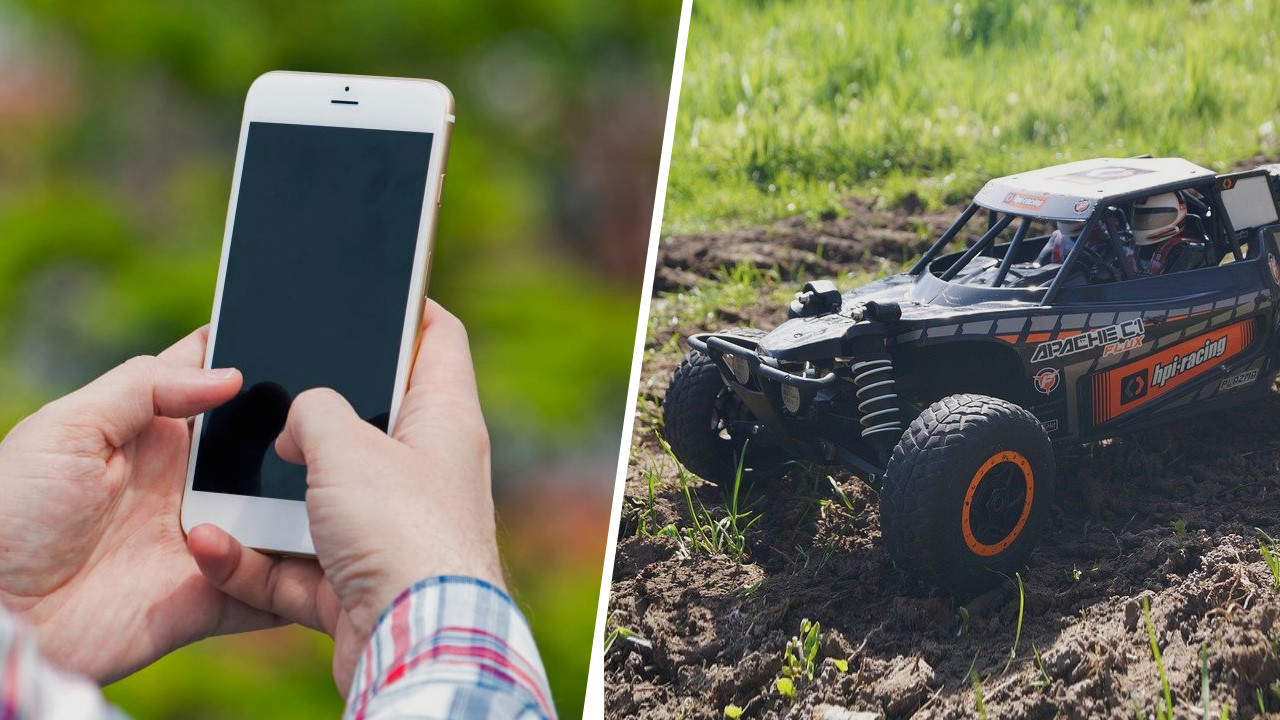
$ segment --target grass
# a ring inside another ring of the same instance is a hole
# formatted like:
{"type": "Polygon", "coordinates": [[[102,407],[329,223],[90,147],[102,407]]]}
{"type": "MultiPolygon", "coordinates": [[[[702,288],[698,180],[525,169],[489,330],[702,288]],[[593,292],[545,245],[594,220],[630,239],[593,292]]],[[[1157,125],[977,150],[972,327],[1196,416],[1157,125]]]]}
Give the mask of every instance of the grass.
{"type": "Polygon", "coordinates": [[[648,336],[652,338],[657,336],[664,325],[684,330],[714,325],[721,310],[749,308],[765,302],[781,303],[789,302],[803,281],[794,277],[783,283],[782,272],[776,267],[765,269],[744,261],[733,265],[717,269],[712,277],[706,279],[696,287],[683,292],[665,294],[670,303],[663,312],[654,307],[648,321],[648,336]]]}
{"type": "Polygon", "coordinates": [[[1042,656],[1033,642],[1033,660],[1039,674],[1039,678],[1037,683],[1043,691],[1047,692],[1052,686],[1052,680],[1048,674],[1042,656]]]}
{"type": "Polygon", "coordinates": [[[636,644],[646,648],[652,646],[651,642],[641,634],[629,628],[619,626],[609,633],[605,641],[603,652],[606,657],[618,640],[628,640],[636,644]]]}
{"type": "Polygon", "coordinates": [[[1015,573],[1019,596],[1018,615],[1014,642],[1010,650],[1009,657],[1005,665],[1004,669],[1005,673],[1017,657],[1017,651],[1024,619],[1025,599],[1024,585],[1019,573],[1015,573]]]}
{"type": "Polygon", "coordinates": [[[985,700],[980,677],[974,672],[971,681],[975,704],[975,711],[979,720],[987,720],[988,717],[985,705],[985,700]]]}
{"type": "Polygon", "coordinates": [[[1153,623],[1152,623],[1148,598],[1143,597],[1142,604],[1144,620],[1147,631],[1151,652],[1158,671],[1158,675],[1161,683],[1163,706],[1156,704],[1156,720],[1172,720],[1173,714],[1173,706],[1170,687],[1161,652],[1159,648],[1153,623]]]}
{"type": "Polygon", "coordinates": [[[1273,589],[1280,592],[1280,549],[1274,539],[1265,532],[1259,528],[1254,528],[1260,536],[1259,543],[1259,548],[1273,579],[1273,589]]]}
{"type": "Polygon", "coordinates": [[[929,203],[958,200],[992,176],[1096,155],[1177,154],[1221,170],[1237,159],[1277,150],[1276,122],[1280,85],[1271,81],[1280,59],[1280,5],[1254,0],[1155,3],[1139,0],[1027,3],[1022,0],[906,0],[890,3],[849,3],[838,0],[698,0],[693,11],[674,142],[664,232],[683,233],[762,223],[783,216],[825,217],[843,212],[842,202],[848,195],[883,196],[891,202],[913,191],[929,203]]]}
{"type": "Polygon", "coordinates": [[[702,501],[693,488],[698,479],[682,467],[665,439],[659,437],[658,442],[676,465],[679,485],[690,515],[691,526],[670,530],[664,529],[660,532],[673,534],[680,545],[680,553],[686,557],[699,552],[707,554],[724,554],[736,560],[742,559],[747,550],[746,531],[759,520],[760,516],[743,508],[741,487],[745,452],[739,459],[732,486],[724,499],[724,517],[716,518],[712,512],[702,501]]]}
{"type": "Polygon", "coordinates": [[[662,483],[661,469],[650,453],[647,462],[639,467],[639,473],[646,483],[646,495],[645,499],[628,498],[631,522],[635,523],[635,530],[634,534],[645,537],[654,537],[662,533],[664,529],[658,527],[655,515],[655,502],[658,488],[662,483]]]}

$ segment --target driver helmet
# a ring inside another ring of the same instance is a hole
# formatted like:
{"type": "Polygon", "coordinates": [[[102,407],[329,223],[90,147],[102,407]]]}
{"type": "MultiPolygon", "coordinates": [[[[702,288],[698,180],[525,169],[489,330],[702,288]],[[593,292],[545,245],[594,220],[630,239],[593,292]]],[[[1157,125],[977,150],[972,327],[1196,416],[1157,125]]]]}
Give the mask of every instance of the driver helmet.
{"type": "Polygon", "coordinates": [[[1057,221],[1056,226],[1058,231],[1067,238],[1075,239],[1081,231],[1085,223],[1082,221],[1057,221]]]}
{"type": "Polygon", "coordinates": [[[1134,215],[1132,223],[1132,231],[1134,242],[1140,246],[1153,245],[1177,236],[1181,233],[1183,220],[1186,216],[1186,204],[1178,193],[1168,192],[1137,200],[1134,206],[1134,215]]]}

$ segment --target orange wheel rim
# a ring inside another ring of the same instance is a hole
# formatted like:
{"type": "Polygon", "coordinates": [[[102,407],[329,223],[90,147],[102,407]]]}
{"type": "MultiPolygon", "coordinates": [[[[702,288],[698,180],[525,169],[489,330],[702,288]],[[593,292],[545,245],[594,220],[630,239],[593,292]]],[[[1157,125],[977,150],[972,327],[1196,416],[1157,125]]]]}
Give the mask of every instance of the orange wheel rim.
{"type": "Polygon", "coordinates": [[[1034,495],[1034,475],[1028,460],[1018,451],[1006,450],[993,455],[977,470],[967,488],[961,515],[961,523],[964,539],[968,548],[977,555],[988,557],[996,555],[1008,548],[1017,538],[1024,528],[1031,511],[1034,495]],[[1003,539],[991,544],[982,543],[974,534],[971,522],[971,513],[975,492],[991,470],[1002,463],[1010,463],[1020,470],[1025,484],[1026,491],[1021,512],[1014,526],[1003,539]]]}

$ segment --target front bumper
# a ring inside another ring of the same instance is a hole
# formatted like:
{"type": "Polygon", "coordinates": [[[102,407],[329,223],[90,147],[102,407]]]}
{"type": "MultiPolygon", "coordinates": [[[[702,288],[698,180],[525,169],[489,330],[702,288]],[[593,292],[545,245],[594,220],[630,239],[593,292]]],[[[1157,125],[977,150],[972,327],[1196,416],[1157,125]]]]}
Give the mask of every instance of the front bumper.
{"type": "Polygon", "coordinates": [[[858,437],[857,419],[851,410],[842,413],[839,404],[844,383],[850,379],[847,371],[829,371],[820,376],[809,376],[779,367],[774,359],[761,356],[757,351],[756,338],[730,334],[702,333],[688,338],[689,346],[711,358],[715,363],[726,386],[733,390],[757,421],[750,434],[756,436],[766,433],[769,441],[784,448],[798,458],[824,464],[837,462],[872,475],[883,475],[884,468],[874,449],[859,442],[842,442],[838,440],[858,437]]]}

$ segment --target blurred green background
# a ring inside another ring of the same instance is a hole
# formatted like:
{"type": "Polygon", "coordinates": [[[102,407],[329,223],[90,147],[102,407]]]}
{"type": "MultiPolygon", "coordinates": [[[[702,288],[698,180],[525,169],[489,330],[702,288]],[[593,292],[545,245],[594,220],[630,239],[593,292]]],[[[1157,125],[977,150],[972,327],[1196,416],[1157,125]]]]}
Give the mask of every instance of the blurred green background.
{"type": "MultiPolygon", "coordinates": [[[[430,293],[469,324],[485,412],[494,440],[500,524],[515,594],[532,622],[563,718],[580,715],[595,613],[679,11],[679,0],[573,1],[245,0],[97,0],[0,0],[0,431],[34,409],[134,354],[153,353],[209,319],[244,91],[255,77],[270,68],[435,78],[452,87],[458,110],[430,293]]],[[[209,641],[184,649],[106,691],[136,718],[337,718],[342,704],[330,680],[328,640],[297,628],[209,641]]]]}
{"type": "Polygon", "coordinates": [[[678,234],[761,224],[785,216],[815,220],[847,212],[845,200],[853,195],[894,205],[910,195],[929,206],[960,202],[994,176],[1096,156],[1177,155],[1221,171],[1252,155],[1280,153],[1276,116],[1280,108],[1280,3],[1275,0],[1042,0],[895,0],[891,2],[851,2],[847,0],[698,0],[693,4],[663,229],[678,234]]]}

